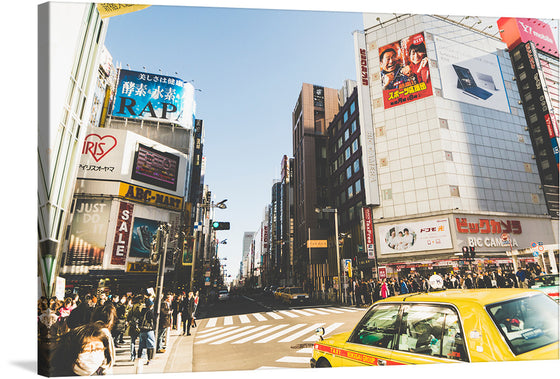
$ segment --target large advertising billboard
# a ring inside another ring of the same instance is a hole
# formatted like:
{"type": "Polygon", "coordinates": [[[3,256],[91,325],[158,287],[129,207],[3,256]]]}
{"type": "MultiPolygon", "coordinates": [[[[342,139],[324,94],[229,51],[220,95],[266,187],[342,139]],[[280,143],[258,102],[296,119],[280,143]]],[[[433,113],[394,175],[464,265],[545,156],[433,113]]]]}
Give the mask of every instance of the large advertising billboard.
{"type": "Polygon", "coordinates": [[[192,115],[191,108],[186,104],[193,101],[194,87],[189,83],[174,77],[121,69],[119,75],[117,89],[111,114],[115,116],[163,122],[175,123],[186,127],[192,125],[192,115]]]}
{"type": "Polygon", "coordinates": [[[151,247],[159,226],[161,221],[159,221],[137,217],[134,220],[132,231],[132,237],[129,256],[139,258],[149,258],[151,254],[151,247]]]}
{"type": "Polygon", "coordinates": [[[438,36],[434,36],[443,94],[445,98],[466,103],[509,113],[510,109],[498,57],[494,54],[451,40],[438,36]]]}
{"type": "Polygon", "coordinates": [[[428,251],[444,249],[449,249],[453,247],[449,223],[447,218],[430,219],[417,222],[413,222],[397,224],[392,224],[380,225],[378,229],[378,243],[379,251],[383,254],[401,253],[421,251],[428,251]]]}
{"type": "Polygon", "coordinates": [[[506,43],[509,49],[513,49],[522,43],[533,41],[538,49],[559,58],[558,48],[554,39],[554,34],[550,25],[543,21],[533,18],[519,18],[503,17],[498,20],[498,26],[502,40],[506,43]]]}
{"type": "Polygon", "coordinates": [[[103,199],[82,199],[78,198],[75,201],[67,251],[65,261],[65,266],[101,266],[103,262],[107,231],[110,215],[111,201],[103,199]]]}
{"type": "Polygon", "coordinates": [[[429,61],[427,55],[424,33],[419,33],[384,46],[379,49],[379,62],[381,74],[380,76],[383,93],[383,100],[385,109],[418,100],[432,95],[432,87],[430,74],[429,61]]]}
{"type": "Polygon", "coordinates": [[[177,187],[177,177],[179,161],[179,156],[169,153],[162,152],[139,143],[138,148],[135,155],[131,178],[139,181],[175,191],[177,187]]]}

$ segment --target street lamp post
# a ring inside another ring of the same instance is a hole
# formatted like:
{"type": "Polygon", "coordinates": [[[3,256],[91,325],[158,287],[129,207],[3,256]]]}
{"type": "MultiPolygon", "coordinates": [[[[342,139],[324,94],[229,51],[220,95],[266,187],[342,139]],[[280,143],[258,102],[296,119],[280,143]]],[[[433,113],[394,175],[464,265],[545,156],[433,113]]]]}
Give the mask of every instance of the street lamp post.
{"type": "Polygon", "coordinates": [[[326,207],[322,209],[318,208],[314,209],[317,214],[322,212],[327,213],[334,213],[335,240],[336,258],[337,264],[337,268],[338,292],[337,296],[339,301],[342,302],[342,286],[340,268],[340,257],[339,244],[338,221],[338,213],[337,208],[326,207]]]}

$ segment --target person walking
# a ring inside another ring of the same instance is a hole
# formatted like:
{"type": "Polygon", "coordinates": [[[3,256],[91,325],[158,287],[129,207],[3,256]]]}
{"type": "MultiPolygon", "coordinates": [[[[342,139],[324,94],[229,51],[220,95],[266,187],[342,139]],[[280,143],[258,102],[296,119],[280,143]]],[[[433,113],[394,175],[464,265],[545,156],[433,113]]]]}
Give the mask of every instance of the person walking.
{"type": "Polygon", "coordinates": [[[84,297],[84,301],[80,303],[77,307],[73,309],[67,319],[67,326],[71,329],[75,328],[79,326],[87,324],[91,320],[91,316],[93,312],[95,305],[93,301],[93,297],[89,294],[84,297]]]}
{"type": "Polygon", "coordinates": [[[192,321],[192,327],[195,328],[196,328],[196,314],[199,302],[199,291],[196,291],[195,295],[194,296],[194,307],[192,321]]]}
{"type": "Polygon", "coordinates": [[[135,297],[134,296],[132,308],[129,312],[127,316],[127,320],[129,328],[130,344],[130,358],[133,362],[136,358],[136,341],[140,334],[140,322],[145,305],[143,301],[143,295],[139,295],[135,297]]]}
{"type": "Polygon", "coordinates": [[[182,302],[181,310],[182,316],[181,314],[183,325],[183,335],[187,335],[187,336],[191,335],[190,332],[190,328],[192,320],[194,309],[194,295],[192,291],[188,293],[188,297],[182,302]]]}
{"type": "Polygon", "coordinates": [[[154,308],[154,301],[150,298],[145,299],[145,307],[142,311],[139,328],[140,330],[139,339],[138,358],[142,358],[143,350],[146,349],[147,353],[147,360],[146,365],[150,364],[151,360],[153,359],[156,345],[155,334],[154,330],[155,328],[155,319],[153,310],[154,308]]]}
{"type": "Polygon", "coordinates": [[[172,306],[172,300],[173,296],[171,294],[167,294],[161,304],[159,314],[158,339],[157,337],[156,353],[165,353],[169,334],[169,330],[171,326],[172,322],[172,315],[173,311],[172,306]]]}

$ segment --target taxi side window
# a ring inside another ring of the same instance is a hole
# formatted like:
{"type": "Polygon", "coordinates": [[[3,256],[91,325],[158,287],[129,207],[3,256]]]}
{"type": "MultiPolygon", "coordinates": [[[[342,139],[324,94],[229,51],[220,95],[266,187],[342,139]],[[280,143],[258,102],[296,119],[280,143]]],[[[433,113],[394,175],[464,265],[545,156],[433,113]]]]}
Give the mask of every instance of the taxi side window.
{"type": "Polygon", "coordinates": [[[415,305],[407,305],[403,307],[402,321],[398,341],[396,348],[397,350],[432,356],[464,361],[468,361],[463,337],[461,331],[457,314],[450,308],[432,305],[417,304],[415,305]]]}
{"type": "Polygon", "coordinates": [[[398,324],[398,320],[400,305],[389,304],[387,305],[382,305],[372,308],[356,328],[349,342],[365,345],[393,349],[393,343],[397,330],[398,324]]]}

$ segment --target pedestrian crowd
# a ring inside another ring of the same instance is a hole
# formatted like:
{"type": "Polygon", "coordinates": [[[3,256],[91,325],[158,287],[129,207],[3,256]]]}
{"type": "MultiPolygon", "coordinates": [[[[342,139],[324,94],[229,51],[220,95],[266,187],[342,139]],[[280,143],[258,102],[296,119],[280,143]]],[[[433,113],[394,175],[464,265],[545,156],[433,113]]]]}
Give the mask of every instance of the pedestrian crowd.
{"type": "MultiPolygon", "coordinates": [[[[428,292],[431,290],[428,279],[417,272],[413,272],[405,276],[401,276],[397,278],[392,278],[361,280],[356,279],[352,280],[349,290],[349,302],[353,305],[359,306],[372,304],[378,300],[401,294],[420,292],[428,292]]],[[[525,269],[520,269],[515,273],[512,271],[502,271],[502,269],[482,271],[478,273],[468,273],[462,275],[458,273],[449,273],[442,276],[444,288],[449,289],[508,288],[530,288],[534,283],[534,278],[543,272],[538,264],[525,269]]]]}
{"type": "Polygon", "coordinates": [[[104,292],[98,295],[86,294],[82,297],[77,294],[62,300],[42,297],[38,302],[39,373],[47,376],[100,375],[111,374],[115,359],[115,349],[125,344],[124,335],[130,336],[130,357],[131,361],[145,357],[148,365],[157,353],[165,353],[171,329],[183,329],[183,335],[190,336],[190,327],[196,327],[196,314],[199,301],[199,291],[179,294],[168,293],[162,296],[159,311],[159,322],[156,327],[156,300],[153,294],[108,295],[104,292]]]}

